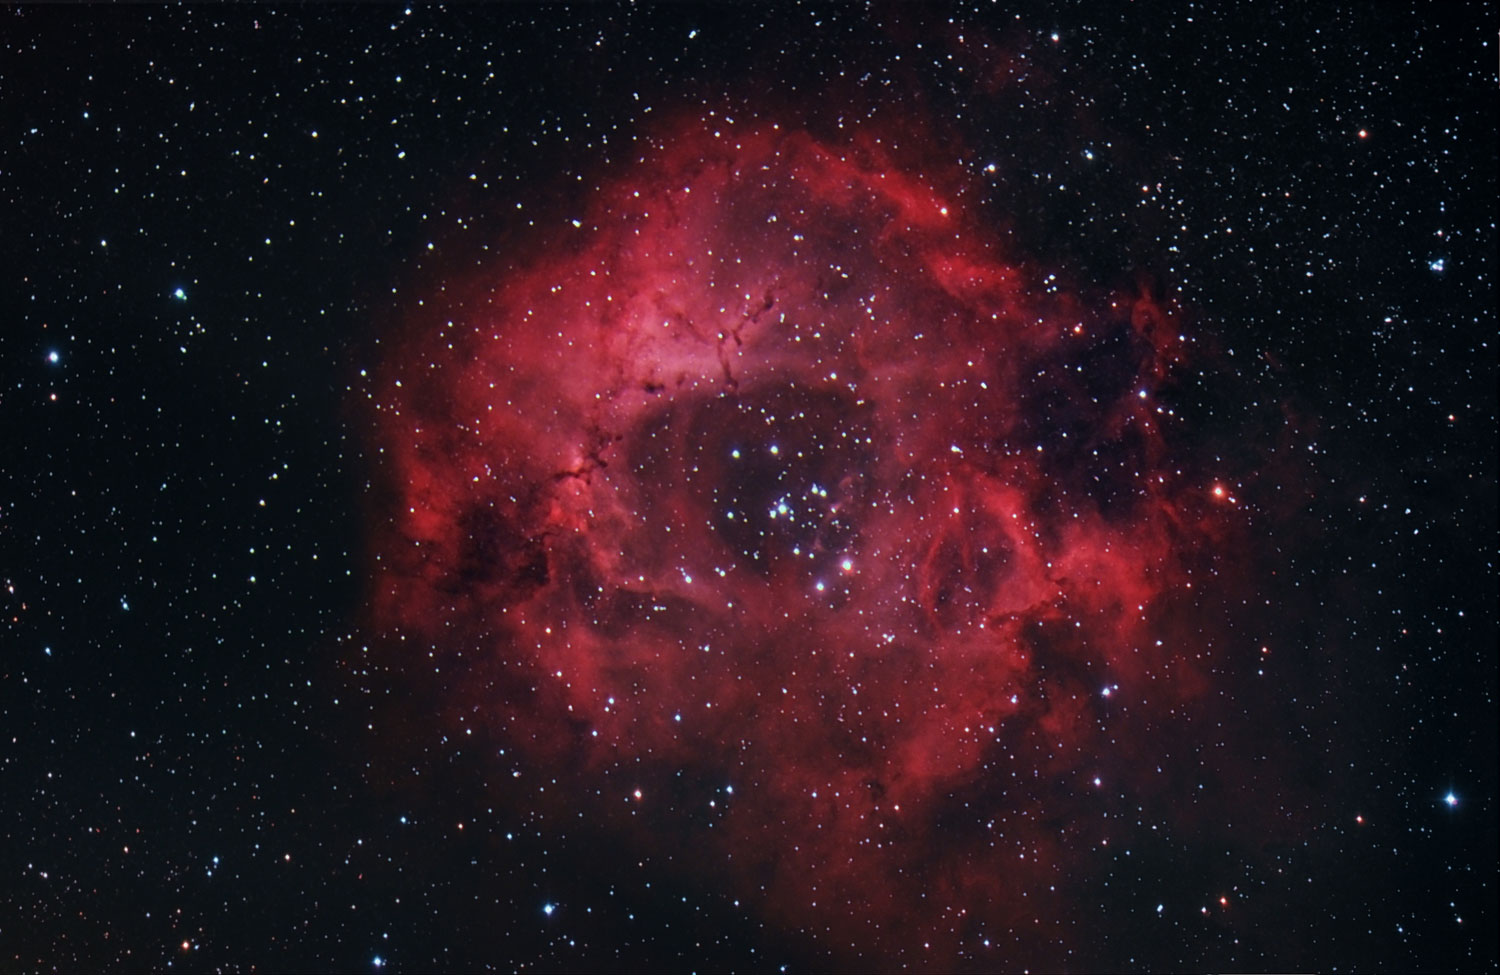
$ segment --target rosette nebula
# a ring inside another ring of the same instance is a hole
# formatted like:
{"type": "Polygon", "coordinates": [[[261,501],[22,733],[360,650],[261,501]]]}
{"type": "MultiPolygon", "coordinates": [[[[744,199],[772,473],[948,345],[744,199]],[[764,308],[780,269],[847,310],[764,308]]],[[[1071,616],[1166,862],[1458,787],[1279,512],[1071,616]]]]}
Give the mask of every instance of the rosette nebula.
{"type": "Polygon", "coordinates": [[[1065,892],[1119,826],[1121,778],[1156,766],[1173,713],[1215,692],[1200,597],[1204,551],[1223,542],[1234,500],[1174,447],[1173,375],[1191,348],[1172,302],[1148,285],[1084,285],[1012,251],[994,200],[981,203],[971,170],[903,144],[912,134],[866,130],[839,138],[719,117],[671,126],[528,242],[456,273],[408,318],[386,358],[373,399],[390,506],[372,537],[374,622],[415,668],[436,666],[448,676],[441,721],[491,742],[501,799],[566,811],[672,876],[740,898],[773,929],[799,932],[836,954],[943,966],[979,944],[1024,942],[1071,921],[1065,892]]]}

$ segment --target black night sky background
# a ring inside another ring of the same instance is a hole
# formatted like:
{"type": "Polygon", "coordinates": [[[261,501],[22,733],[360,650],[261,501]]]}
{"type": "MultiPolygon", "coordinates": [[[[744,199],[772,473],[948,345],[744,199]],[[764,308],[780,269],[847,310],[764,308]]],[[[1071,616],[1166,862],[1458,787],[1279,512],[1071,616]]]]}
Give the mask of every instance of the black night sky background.
{"type": "Polygon", "coordinates": [[[1273,970],[1496,970],[1496,12],[1493,4],[1170,3],[0,7],[0,969],[41,970],[1273,970]],[[653,332],[617,321],[594,353],[573,344],[594,319],[512,315],[597,271],[615,277],[609,302],[674,292],[685,328],[707,327],[689,271],[725,254],[748,277],[775,267],[764,301],[716,339],[724,386],[711,394],[657,371],[574,429],[566,412],[630,371],[653,332]],[[792,264],[743,215],[763,201],[797,237],[792,264]],[[891,630],[856,672],[839,669],[856,620],[891,630]],[[504,435],[465,429],[479,390],[509,411],[504,435]],[[983,406],[954,404],[963,368],[991,368],[983,406]],[[960,522],[925,509],[941,481],[974,505],[960,522]],[[859,372],[860,388],[820,384],[829,361],[859,372]],[[988,301],[1004,331],[964,331],[988,301]],[[1033,521],[1024,537],[997,513],[1008,504],[1033,521]],[[826,745],[850,726],[867,748],[826,745]],[[495,478],[473,496],[468,464],[495,478]],[[959,728],[970,704],[993,724],[959,728]]]}

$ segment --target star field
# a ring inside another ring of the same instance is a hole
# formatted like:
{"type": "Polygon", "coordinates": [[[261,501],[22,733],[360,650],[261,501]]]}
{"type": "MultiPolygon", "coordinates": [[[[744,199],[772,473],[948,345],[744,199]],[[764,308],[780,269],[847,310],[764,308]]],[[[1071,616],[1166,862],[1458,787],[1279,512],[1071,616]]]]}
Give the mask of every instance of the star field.
{"type": "Polygon", "coordinates": [[[0,952],[18,969],[577,970],[1493,970],[1496,966],[1495,269],[1492,5],[1357,11],[1321,4],[1141,10],[787,5],[732,7],[9,8],[0,13],[0,198],[4,204],[0,515],[0,952]]]}

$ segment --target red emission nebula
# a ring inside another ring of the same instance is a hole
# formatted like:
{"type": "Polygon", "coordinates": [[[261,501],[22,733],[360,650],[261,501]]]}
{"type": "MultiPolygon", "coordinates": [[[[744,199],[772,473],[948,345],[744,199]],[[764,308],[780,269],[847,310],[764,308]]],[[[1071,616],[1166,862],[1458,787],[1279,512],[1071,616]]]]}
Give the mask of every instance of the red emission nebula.
{"type": "Polygon", "coordinates": [[[771,926],[871,956],[911,950],[934,965],[993,933],[1053,927],[1068,914],[1059,894],[1109,846],[1127,776],[1153,765],[1166,715],[1217,692],[1201,646],[1203,552],[1223,543],[1234,506],[1172,449],[1174,420],[1161,398],[1187,348],[1173,309],[1146,289],[1084,294],[1008,251],[967,170],[912,160],[888,132],[827,141],[786,127],[721,119],[677,124],[587,197],[555,235],[444,281],[441,313],[429,298],[398,334],[373,391],[379,451],[393,501],[372,537],[374,627],[400,638],[409,666],[457,673],[439,716],[496,742],[496,774],[515,809],[561,809],[685,881],[745,899],[771,926]]]}

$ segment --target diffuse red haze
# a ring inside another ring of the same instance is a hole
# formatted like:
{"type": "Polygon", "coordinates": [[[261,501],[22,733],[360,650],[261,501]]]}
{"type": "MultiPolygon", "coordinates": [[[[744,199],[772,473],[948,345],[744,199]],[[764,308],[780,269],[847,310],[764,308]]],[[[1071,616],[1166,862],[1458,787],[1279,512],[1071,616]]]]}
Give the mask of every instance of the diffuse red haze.
{"type": "Polygon", "coordinates": [[[576,219],[525,258],[471,273],[439,318],[417,316],[378,379],[378,436],[398,503],[375,531],[374,622],[464,661],[463,708],[525,760],[549,764],[577,788],[565,799],[649,852],[667,849],[782,924],[870,954],[907,947],[932,964],[996,932],[1059,916],[1046,897],[1109,837],[1104,792],[1093,780],[1135,755],[1127,721],[1201,693],[1210,678],[1181,644],[1192,566],[1206,534],[1206,486],[1181,475],[1162,435],[1158,394],[1181,350],[1170,311],[1146,294],[1070,295],[1056,278],[1009,255],[972,203],[969,177],[955,167],[915,170],[875,132],[834,145],[798,131],[721,119],[684,125],[580,204],[576,219]]]}

